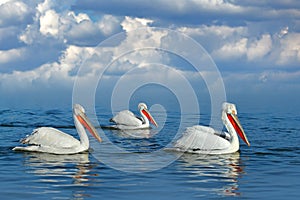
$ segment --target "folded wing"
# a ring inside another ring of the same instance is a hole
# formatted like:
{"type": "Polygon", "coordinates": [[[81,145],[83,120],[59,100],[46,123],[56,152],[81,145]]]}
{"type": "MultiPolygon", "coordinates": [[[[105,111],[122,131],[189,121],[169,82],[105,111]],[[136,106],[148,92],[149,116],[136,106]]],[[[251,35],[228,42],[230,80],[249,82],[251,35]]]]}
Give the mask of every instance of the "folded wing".
{"type": "Polygon", "coordinates": [[[195,151],[200,150],[204,151],[213,150],[219,150],[228,148],[230,146],[230,142],[226,139],[222,137],[219,136],[214,129],[210,127],[202,126],[197,125],[197,126],[188,127],[181,137],[175,142],[174,147],[177,148],[187,151],[195,151]]]}

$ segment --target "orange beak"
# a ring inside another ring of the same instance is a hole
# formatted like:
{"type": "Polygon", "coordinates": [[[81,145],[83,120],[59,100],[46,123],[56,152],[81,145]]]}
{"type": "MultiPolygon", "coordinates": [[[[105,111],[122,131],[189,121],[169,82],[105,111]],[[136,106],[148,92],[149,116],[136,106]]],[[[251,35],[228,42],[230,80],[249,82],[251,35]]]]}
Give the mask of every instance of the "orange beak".
{"type": "Polygon", "coordinates": [[[102,140],[97,131],[90,121],[85,114],[82,113],[76,116],[80,123],[90,132],[92,136],[96,138],[99,142],[102,142],[102,140]]]}
{"type": "Polygon", "coordinates": [[[148,119],[151,123],[157,127],[158,127],[158,125],[150,113],[147,109],[143,109],[142,111],[143,113],[148,119]]]}
{"type": "Polygon", "coordinates": [[[249,146],[250,146],[250,144],[243,129],[237,116],[238,115],[232,114],[227,114],[227,116],[230,122],[233,126],[236,131],[243,141],[249,146]]]}

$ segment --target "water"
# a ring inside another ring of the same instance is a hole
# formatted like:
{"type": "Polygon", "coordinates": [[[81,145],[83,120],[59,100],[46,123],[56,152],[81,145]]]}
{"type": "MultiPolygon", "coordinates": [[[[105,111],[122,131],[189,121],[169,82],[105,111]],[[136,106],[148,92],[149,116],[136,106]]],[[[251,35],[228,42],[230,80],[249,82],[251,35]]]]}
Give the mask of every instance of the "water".
{"type": "MultiPolygon", "coordinates": [[[[71,134],[76,135],[70,108],[53,110],[35,109],[0,109],[0,120],[0,199],[22,199],[26,198],[37,199],[133,199],[198,199],[205,198],[214,199],[240,197],[247,199],[298,199],[300,186],[300,122],[300,115],[295,113],[247,112],[239,113],[239,117],[247,134],[251,147],[241,143],[241,151],[232,155],[206,156],[191,154],[180,154],[162,150],[163,146],[170,145],[179,128],[178,124],[181,116],[177,113],[168,113],[168,118],[164,123],[158,113],[153,113],[159,124],[165,123],[164,129],[151,129],[149,138],[135,138],[129,137],[122,133],[107,129],[98,129],[103,137],[107,137],[117,148],[110,150],[111,144],[107,142],[97,145],[91,153],[85,153],[74,155],[56,155],[37,153],[14,152],[11,149],[18,144],[19,139],[30,133],[35,128],[41,126],[52,126],[71,134]],[[127,152],[118,152],[119,148],[127,152]]],[[[103,125],[111,116],[110,112],[103,110],[96,113],[103,125]]],[[[186,114],[182,117],[189,119],[196,118],[195,114],[186,114]]],[[[208,116],[204,115],[200,117],[203,123],[208,123],[208,116]]],[[[188,123],[183,126],[193,125],[188,123]]]]}

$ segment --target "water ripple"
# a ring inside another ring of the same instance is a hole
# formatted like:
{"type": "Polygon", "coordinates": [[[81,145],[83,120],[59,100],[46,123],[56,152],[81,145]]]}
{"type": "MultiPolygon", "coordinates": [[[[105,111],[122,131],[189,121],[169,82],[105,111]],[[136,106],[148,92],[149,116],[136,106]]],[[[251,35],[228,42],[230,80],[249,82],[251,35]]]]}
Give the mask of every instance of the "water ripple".
{"type": "MultiPolygon", "coordinates": [[[[21,110],[1,109],[0,114],[0,174],[1,182],[0,187],[1,191],[0,198],[4,199],[9,197],[19,199],[40,197],[47,199],[96,199],[100,197],[106,199],[116,198],[131,199],[189,199],[208,198],[217,199],[229,196],[239,196],[246,199],[274,198],[283,199],[298,197],[299,193],[300,139],[300,132],[299,115],[286,114],[278,117],[270,113],[239,113],[241,122],[252,146],[250,148],[241,142],[241,151],[235,154],[215,156],[203,156],[196,154],[184,154],[177,160],[156,171],[138,174],[123,172],[106,165],[93,157],[93,153],[62,156],[47,154],[14,152],[10,149],[18,144],[19,139],[30,133],[35,128],[41,126],[49,126],[61,129],[70,129],[69,133],[76,133],[70,109],[29,110],[27,109],[21,110]]],[[[126,167],[135,169],[137,161],[133,155],[142,155],[160,150],[172,141],[178,130],[178,123],[181,116],[177,113],[169,114],[164,127],[159,133],[150,132],[139,138],[133,133],[127,133],[106,129],[102,133],[115,145],[126,150],[127,154],[114,154],[104,142],[98,146],[104,151],[103,157],[115,157],[114,162],[119,163],[126,157],[133,157],[126,167]]],[[[101,109],[98,113],[98,118],[103,125],[107,125],[111,112],[101,109]]],[[[178,156],[175,152],[162,152],[155,160],[163,162],[164,158],[178,156]]],[[[142,160],[145,168],[153,166],[157,163],[148,163],[150,160],[142,160]]],[[[186,114],[183,116],[192,119],[198,116],[186,114]]],[[[204,115],[200,117],[205,119],[204,123],[209,120],[209,115],[204,115]]]]}

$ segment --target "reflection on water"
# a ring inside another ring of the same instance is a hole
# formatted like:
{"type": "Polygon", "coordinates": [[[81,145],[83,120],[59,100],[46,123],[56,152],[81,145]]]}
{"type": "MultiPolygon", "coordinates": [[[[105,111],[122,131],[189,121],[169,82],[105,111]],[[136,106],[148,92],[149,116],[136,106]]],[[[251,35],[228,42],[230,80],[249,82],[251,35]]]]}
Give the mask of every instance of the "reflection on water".
{"type": "Polygon", "coordinates": [[[207,155],[191,154],[187,153],[182,155],[181,158],[182,163],[181,166],[183,171],[189,171],[191,175],[190,176],[188,182],[196,184],[196,183],[200,183],[198,189],[196,186],[195,190],[200,191],[212,191],[217,193],[217,194],[229,196],[240,196],[239,189],[238,180],[240,175],[244,173],[244,170],[240,163],[240,155],[238,152],[234,154],[222,155],[207,155]]]}
{"type": "Polygon", "coordinates": [[[134,139],[150,138],[154,136],[157,132],[150,129],[144,129],[128,130],[119,130],[115,129],[117,130],[111,130],[112,133],[118,136],[123,138],[134,139]]]}
{"type": "Polygon", "coordinates": [[[84,188],[92,185],[91,179],[98,176],[97,172],[93,174],[92,170],[95,166],[89,162],[89,154],[85,153],[70,155],[56,155],[44,153],[24,153],[25,159],[24,165],[27,170],[26,172],[35,175],[35,182],[39,184],[30,186],[32,190],[36,189],[36,192],[32,191],[32,193],[40,194],[49,193],[64,193],[64,191],[56,188],[70,188],[70,192],[72,193],[72,196],[77,198],[82,197],[91,196],[85,192],[84,188]],[[80,188],[78,191],[78,187],[80,188]]]}
{"type": "Polygon", "coordinates": [[[101,151],[99,152],[103,152],[103,149],[107,149],[108,153],[115,152],[120,153],[120,149],[122,153],[126,152],[143,153],[147,153],[152,152],[161,148],[162,148],[158,142],[157,143],[157,139],[155,136],[159,133],[155,130],[151,129],[142,129],[130,130],[108,129],[110,130],[106,130],[106,136],[108,136],[108,138],[103,138],[103,142],[101,144],[97,143],[94,143],[92,140],[90,143],[93,150],[95,146],[99,146],[100,149],[96,148],[97,149],[101,151]],[[104,147],[106,142],[112,143],[110,147],[104,147]],[[118,148],[117,152],[115,149],[118,148]]]}

